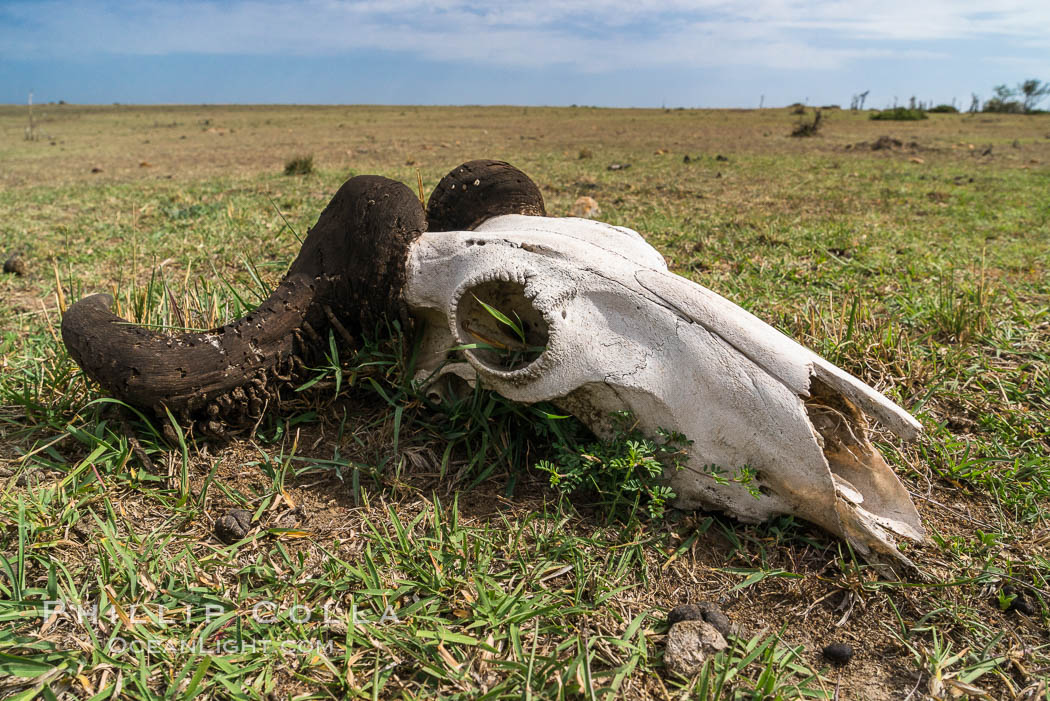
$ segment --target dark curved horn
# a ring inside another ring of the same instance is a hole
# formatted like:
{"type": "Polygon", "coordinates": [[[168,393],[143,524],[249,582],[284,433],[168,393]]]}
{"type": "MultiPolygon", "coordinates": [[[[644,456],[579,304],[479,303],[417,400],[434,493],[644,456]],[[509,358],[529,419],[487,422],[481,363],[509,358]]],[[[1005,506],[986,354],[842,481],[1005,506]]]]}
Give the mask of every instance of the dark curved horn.
{"type": "Polygon", "coordinates": [[[401,299],[408,247],[427,227],[418,198],[403,184],[376,176],[358,176],[346,182],[324,210],[282,282],[256,310],[238,320],[209,332],[166,335],[132,325],[108,311],[112,300],[108,295],[87,296],[68,309],[62,320],[62,336],[71,356],[86,373],[114,396],[133,405],[160,412],[164,406],[183,415],[207,407],[207,416],[235,424],[237,417],[257,416],[265,400],[277,393],[272,378],[295,357],[311,357],[324,350],[303,348],[303,340],[326,347],[329,328],[343,336],[372,330],[381,317],[405,317],[401,299]]]}
{"type": "Polygon", "coordinates": [[[441,180],[430,197],[427,208],[428,227],[430,231],[458,231],[471,230],[489,218],[506,214],[518,214],[542,216],[546,214],[542,195],[533,181],[521,171],[506,162],[491,160],[476,160],[465,163],[452,171],[441,180]]]}

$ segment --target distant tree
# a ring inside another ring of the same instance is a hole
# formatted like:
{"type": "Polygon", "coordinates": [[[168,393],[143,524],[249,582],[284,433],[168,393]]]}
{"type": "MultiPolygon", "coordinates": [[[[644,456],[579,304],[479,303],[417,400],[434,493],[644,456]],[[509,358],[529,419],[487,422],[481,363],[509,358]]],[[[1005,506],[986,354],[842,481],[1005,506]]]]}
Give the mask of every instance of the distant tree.
{"type": "Polygon", "coordinates": [[[1038,103],[1042,101],[1047,95],[1050,95],[1050,82],[1045,83],[1036,79],[1030,79],[1024,81],[1018,85],[1017,91],[1023,98],[1022,106],[1024,112],[1029,113],[1033,111],[1038,103]]]}
{"type": "Polygon", "coordinates": [[[1010,113],[1031,113],[1035,111],[1037,106],[1050,92],[1050,82],[1044,82],[1037,79],[1029,79],[1019,83],[1013,88],[1005,84],[994,86],[994,96],[983,105],[983,111],[987,112],[1010,113]]]}
{"type": "Polygon", "coordinates": [[[1016,91],[1005,84],[994,86],[993,90],[996,98],[1004,102],[1009,100],[1016,95],[1016,91]]]}
{"type": "Polygon", "coordinates": [[[993,87],[995,96],[984,103],[983,112],[1000,113],[1020,113],[1025,111],[1022,103],[1014,98],[1018,95],[1018,91],[1011,88],[1004,84],[993,87]]]}
{"type": "Polygon", "coordinates": [[[1019,114],[1024,112],[1022,102],[1015,100],[1006,100],[996,97],[990,99],[983,104],[982,112],[995,113],[1019,114]]]}

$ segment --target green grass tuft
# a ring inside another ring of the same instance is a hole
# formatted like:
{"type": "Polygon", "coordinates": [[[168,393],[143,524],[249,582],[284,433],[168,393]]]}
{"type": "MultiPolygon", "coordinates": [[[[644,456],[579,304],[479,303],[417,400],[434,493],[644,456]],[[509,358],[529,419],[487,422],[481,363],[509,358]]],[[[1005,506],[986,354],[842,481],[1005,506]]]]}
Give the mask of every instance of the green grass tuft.
{"type": "Polygon", "coordinates": [[[299,155],[287,161],[284,168],[284,175],[308,175],[314,173],[314,158],[312,154],[306,155],[299,155]]]}

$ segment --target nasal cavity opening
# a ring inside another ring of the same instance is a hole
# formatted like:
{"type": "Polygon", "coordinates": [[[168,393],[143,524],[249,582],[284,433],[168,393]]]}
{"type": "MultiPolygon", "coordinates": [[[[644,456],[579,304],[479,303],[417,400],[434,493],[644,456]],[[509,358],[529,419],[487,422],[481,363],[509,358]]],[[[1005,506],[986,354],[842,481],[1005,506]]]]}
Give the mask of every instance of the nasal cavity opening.
{"type": "Polygon", "coordinates": [[[810,385],[810,398],[805,401],[808,416],[820,439],[823,451],[834,479],[837,497],[874,515],[897,522],[894,531],[912,538],[911,533],[921,533],[921,526],[907,493],[881,455],[871,444],[867,435],[867,423],[861,411],[840,393],[814,376],[810,385]]]}
{"type": "Polygon", "coordinates": [[[496,371],[506,372],[520,370],[537,360],[546,350],[549,340],[549,325],[525,294],[524,286],[520,283],[495,280],[478,284],[461,295],[456,312],[459,338],[465,352],[483,365],[496,371]]]}
{"type": "Polygon", "coordinates": [[[866,433],[867,427],[862,414],[852,403],[825,383],[815,377],[811,379],[810,398],[805,401],[808,417],[821,438],[822,448],[831,471],[835,475],[839,494],[855,504],[863,503],[868,510],[882,506],[870,500],[879,501],[879,493],[876,485],[880,460],[868,440],[866,433]]]}

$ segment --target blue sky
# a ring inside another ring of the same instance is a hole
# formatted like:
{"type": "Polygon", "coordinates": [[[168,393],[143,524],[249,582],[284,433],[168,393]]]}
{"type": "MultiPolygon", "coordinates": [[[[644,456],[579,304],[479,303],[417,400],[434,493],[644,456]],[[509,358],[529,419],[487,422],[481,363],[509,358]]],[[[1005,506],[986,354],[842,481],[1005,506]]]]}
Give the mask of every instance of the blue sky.
{"type": "Polygon", "coordinates": [[[852,94],[869,89],[868,106],[880,107],[910,98],[969,104],[971,92],[990,98],[993,85],[1035,78],[1050,80],[1050,0],[750,0],[746,2],[686,0],[652,3],[636,0],[532,0],[525,2],[458,0],[215,0],[112,2],[103,0],[0,0],[0,103],[24,103],[31,90],[36,102],[115,103],[316,103],[598,105],[617,106],[754,107],[795,103],[848,105],[852,94]]]}

